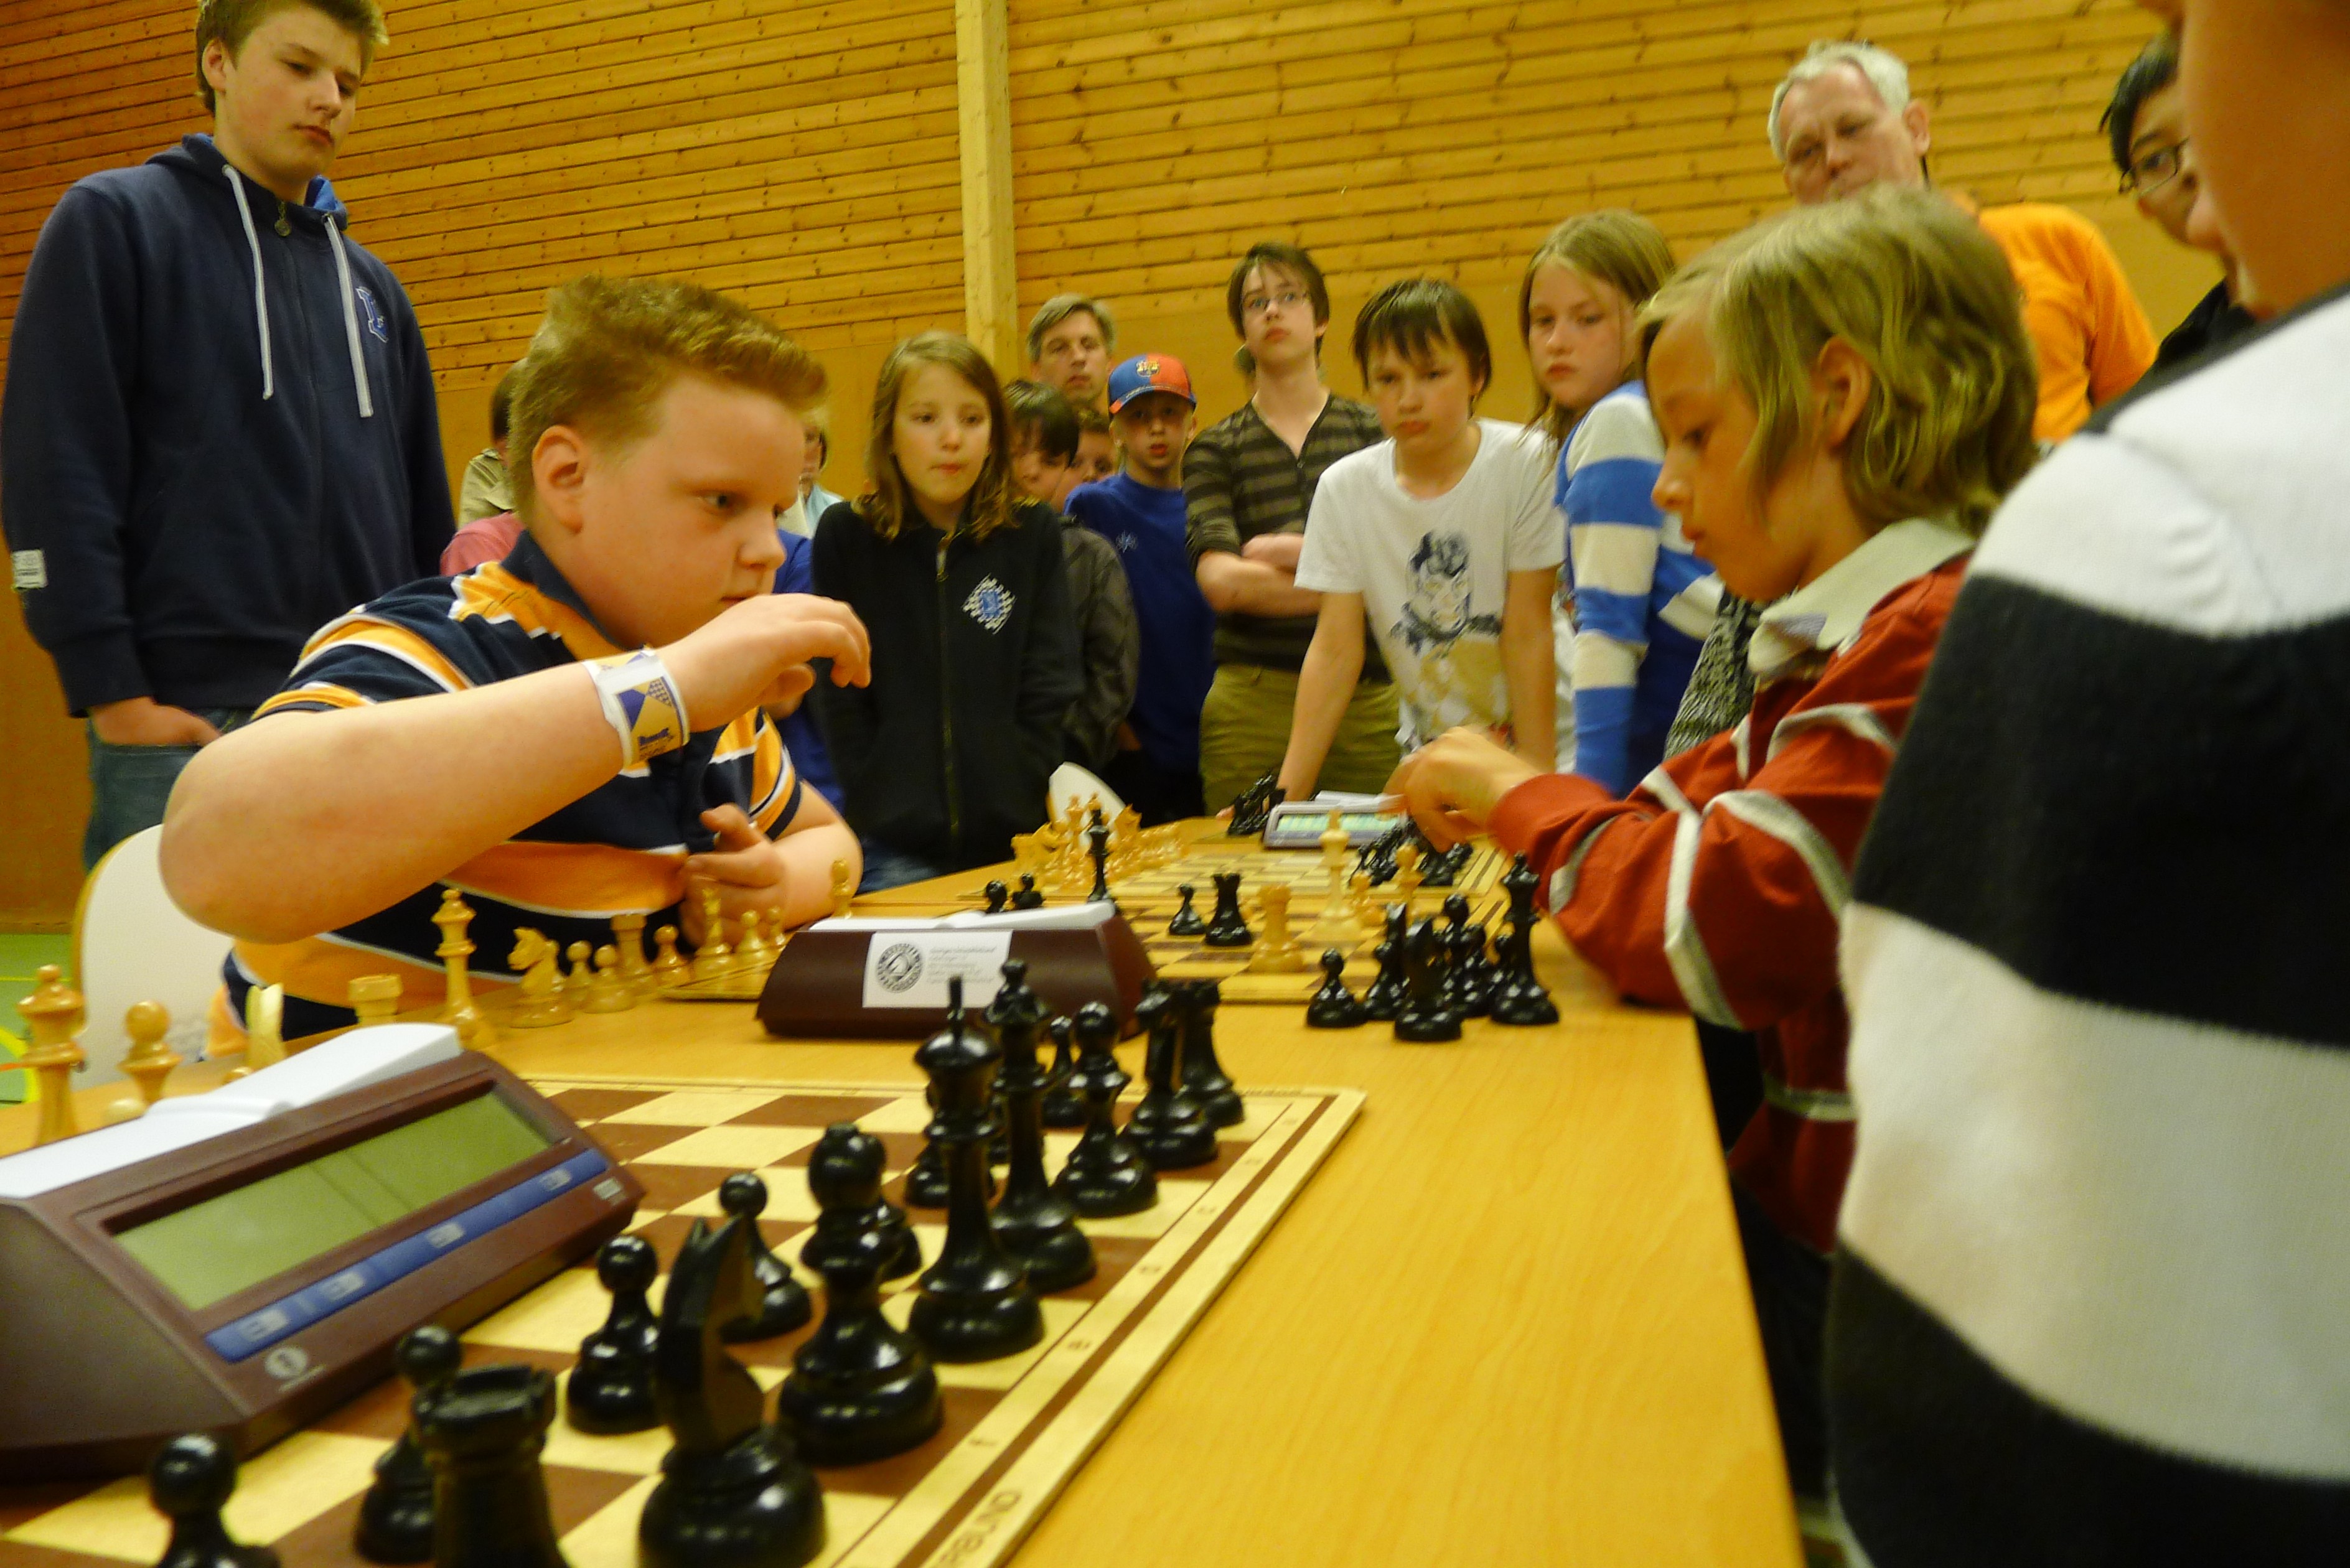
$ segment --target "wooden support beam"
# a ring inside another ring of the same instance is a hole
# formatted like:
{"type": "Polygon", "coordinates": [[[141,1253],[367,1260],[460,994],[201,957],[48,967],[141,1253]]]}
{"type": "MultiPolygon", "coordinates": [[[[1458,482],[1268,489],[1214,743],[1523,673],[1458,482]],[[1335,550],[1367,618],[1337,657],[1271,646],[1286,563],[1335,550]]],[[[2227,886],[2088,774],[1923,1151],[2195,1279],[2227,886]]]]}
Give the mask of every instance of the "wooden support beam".
{"type": "Polygon", "coordinates": [[[1017,279],[1014,224],[1008,0],[956,0],[959,132],[967,335],[1006,379],[1018,375],[1025,365],[1017,317],[1017,279]]]}

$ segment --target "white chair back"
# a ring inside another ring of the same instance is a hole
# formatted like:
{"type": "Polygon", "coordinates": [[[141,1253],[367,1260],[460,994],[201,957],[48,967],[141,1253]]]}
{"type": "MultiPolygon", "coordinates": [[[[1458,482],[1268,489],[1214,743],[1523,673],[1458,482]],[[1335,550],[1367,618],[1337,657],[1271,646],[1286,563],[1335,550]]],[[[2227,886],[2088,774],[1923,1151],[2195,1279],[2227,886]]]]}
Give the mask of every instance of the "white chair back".
{"type": "Polygon", "coordinates": [[[129,1008],[143,1000],[160,1002],[172,1018],[166,1042],[190,1062],[202,1058],[208,1032],[208,1012],[232,940],[194,922],[171,900],[161,877],[158,856],[161,828],[147,828],[119,844],[93,868],[83,888],[72,925],[74,976],[88,1007],[88,1024],[80,1042],[88,1062],[84,1073],[75,1075],[77,1088],[121,1079],[119,1064],[130,1044],[123,1023],[129,1008]]]}
{"type": "Polygon", "coordinates": [[[1066,812],[1072,802],[1082,805],[1097,795],[1099,799],[1107,820],[1114,820],[1126,805],[1120,796],[1089,770],[1072,763],[1064,763],[1055,769],[1048,783],[1048,803],[1052,820],[1057,821],[1066,812]]]}

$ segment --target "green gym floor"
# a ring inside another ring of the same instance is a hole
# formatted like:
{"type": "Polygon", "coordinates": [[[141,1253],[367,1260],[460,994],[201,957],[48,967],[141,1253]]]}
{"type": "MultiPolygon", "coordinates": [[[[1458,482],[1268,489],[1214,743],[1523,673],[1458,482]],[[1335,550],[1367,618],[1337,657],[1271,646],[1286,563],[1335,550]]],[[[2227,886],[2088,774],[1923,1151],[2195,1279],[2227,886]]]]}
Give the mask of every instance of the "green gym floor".
{"type": "MultiPolygon", "coordinates": [[[[5,1029],[20,1044],[25,1033],[23,1022],[14,1009],[16,1002],[30,993],[36,970],[43,964],[68,965],[71,940],[64,934],[22,935],[0,934],[0,1029],[5,1029]]],[[[18,1103],[24,1098],[24,1075],[20,1072],[0,1071],[0,1103],[18,1103]]],[[[14,1055],[11,1042],[0,1039],[0,1056],[14,1055]]]]}

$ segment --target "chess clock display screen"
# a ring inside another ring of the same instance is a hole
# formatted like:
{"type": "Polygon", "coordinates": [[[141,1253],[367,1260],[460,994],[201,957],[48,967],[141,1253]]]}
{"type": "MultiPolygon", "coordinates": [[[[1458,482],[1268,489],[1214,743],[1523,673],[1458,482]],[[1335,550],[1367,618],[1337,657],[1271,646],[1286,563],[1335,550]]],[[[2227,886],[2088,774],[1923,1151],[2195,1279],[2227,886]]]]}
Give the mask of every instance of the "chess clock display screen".
{"type": "Polygon", "coordinates": [[[551,1140],[494,1092],[121,1231],[117,1241],[191,1310],[198,1310],[387,1226],[545,1150],[551,1140]]]}

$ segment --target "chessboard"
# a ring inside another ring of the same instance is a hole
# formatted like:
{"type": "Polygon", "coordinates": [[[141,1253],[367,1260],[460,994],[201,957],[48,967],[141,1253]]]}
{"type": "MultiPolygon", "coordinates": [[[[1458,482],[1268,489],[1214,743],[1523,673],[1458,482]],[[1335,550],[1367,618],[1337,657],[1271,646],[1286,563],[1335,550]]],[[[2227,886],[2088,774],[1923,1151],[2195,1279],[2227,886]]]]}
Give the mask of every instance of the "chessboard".
{"type": "MultiPolygon", "coordinates": [[[[1370,891],[1370,913],[1351,908],[1346,937],[1335,941],[1319,939],[1315,929],[1327,898],[1328,872],[1316,850],[1268,850],[1253,838],[1226,836],[1219,831],[1193,836],[1169,857],[1111,871],[1107,883],[1124,917],[1141,940],[1159,976],[1171,980],[1217,980],[1226,1003],[1303,1005],[1322,983],[1318,955],[1334,944],[1348,954],[1344,978],[1358,993],[1377,973],[1374,949],[1380,939],[1377,911],[1399,896],[1391,881],[1370,891]],[[1243,913],[1253,930],[1263,930],[1258,895],[1275,881],[1291,888],[1288,927],[1304,950],[1305,969],[1293,973],[1250,973],[1250,949],[1208,947],[1201,938],[1170,935],[1167,928],[1180,906],[1182,886],[1193,887],[1195,909],[1204,920],[1213,908],[1215,874],[1238,872],[1243,913]]],[[[1511,860],[1490,843],[1477,843],[1451,887],[1419,886],[1412,900],[1415,919],[1437,916],[1450,895],[1459,893],[1470,900],[1469,919],[1498,936],[1508,900],[1502,880],[1511,860]]],[[[737,971],[663,989],[662,997],[680,1002],[756,1002],[764,988],[765,968],[737,971]]],[[[982,907],[985,878],[996,873],[972,874],[945,896],[954,909],[982,907]]],[[[1047,908],[1082,900],[1086,892],[1045,889],[1047,908]]],[[[891,912],[886,898],[874,902],[877,912],[891,912]]]]}
{"type": "MultiPolygon", "coordinates": [[[[1159,1175],[1158,1204],[1130,1217],[1084,1221],[1099,1265],[1092,1282],[1043,1300],[1047,1333],[1042,1345],[1004,1360],[936,1367],[947,1411],[942,1430],[921,1447],[882,1462],[816,1470],[826,1494],[827,1540],[818,1568],[985,1568],[1006,1559],[1322,1163],[1362,1106],[1356,1090],[1274,1089],[1247,1092],[1247,1120],[1222,1130],[1213,1163],[1159,1175]]],[[[821,1284],[795,1259],[816,1212],[806,1181],[807,1155],[828,1124],[853,1120],[885,1144],[895,1199],[930,1115],[921,1092],[901,1085],[874,1087],[577,1079],[535,1084],[633,1171],[648,1193],[630,1230],[651,1242],[666,1266],[696,1218],[719,1220],[718,1186],[733,1171],[758,1170],[772,1192],[761,1231],[821,1300],[821,1284]]],[[[392,1379],[244,1462],[225,1520],[238,1541],[275,1547],[286,1568],[356,1566],[352,1527],[374,1463],[403,1429],[406,1387],[392,1379]]],[[[137,1476],[105,1484],[0,1485],[0,1568],[84,1568],[161,1561],[169,1530],[137,1476]]],[[[542,1459],[556,1527],[573,1568],[634,1568],[638,1520],[671,1438],[664,1428],[618,1437],[584,1436],[557,1417],[542,1459]]],[[[574,1363],[580,1340],[602,1324],[610,1300],[588,1265],[569,1269],[463,1334],[466,1364],[526,1363],[562,1376],[574,1363]]],[[[729,1347],[765,1389],[781,1382],[809,1327],[772,1340],[729,1347]]],[[[942,1210],[911,1210],[926,1263],[937,1256],[945,1229],[942,1210]]],[[[885,1284],[885,1312],[903,1327],[914,1275],[885,1284]]],[[[1077,1134],[1047,1132],[1047,1168],[1065,1159],[1077,1134]]]]}

